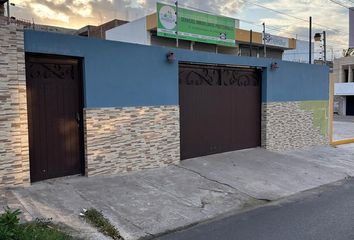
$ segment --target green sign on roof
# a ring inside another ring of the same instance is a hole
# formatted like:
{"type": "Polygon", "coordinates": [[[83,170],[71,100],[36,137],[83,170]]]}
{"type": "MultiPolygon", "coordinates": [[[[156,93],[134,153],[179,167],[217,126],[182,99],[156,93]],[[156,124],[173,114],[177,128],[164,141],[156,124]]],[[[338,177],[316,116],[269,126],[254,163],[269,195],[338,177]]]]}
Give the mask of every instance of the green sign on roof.
{"type": "Polygon", "coordinates": [[[177,25],[178,26],[178,37],[179,39],[228,46],[235,46],[235,28],[236,20],[232,18],[214,15],[185,8],[178,8],[178,24],[177,24],[176,7],[174,6],[161,3],[157,3],[157,35],[159,36],[171,38],[176,38],[177,25]]]}

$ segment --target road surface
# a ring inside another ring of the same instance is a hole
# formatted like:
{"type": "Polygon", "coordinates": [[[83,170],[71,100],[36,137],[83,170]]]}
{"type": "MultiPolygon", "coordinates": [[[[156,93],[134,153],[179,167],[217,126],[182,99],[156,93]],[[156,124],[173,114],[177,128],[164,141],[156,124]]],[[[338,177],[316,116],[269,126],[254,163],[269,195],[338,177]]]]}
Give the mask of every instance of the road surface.
{"type": "Polygon", "coordinates": [[[227,217],[217,220],[197,225],[191,228],[155,238],[159,240],[354,240],[354,179],[349,179],[333,186],[324,187],[319,190],[314,190],[305,193],[301,193],[295,197],[272,204],[246,212],[227,217]]]}

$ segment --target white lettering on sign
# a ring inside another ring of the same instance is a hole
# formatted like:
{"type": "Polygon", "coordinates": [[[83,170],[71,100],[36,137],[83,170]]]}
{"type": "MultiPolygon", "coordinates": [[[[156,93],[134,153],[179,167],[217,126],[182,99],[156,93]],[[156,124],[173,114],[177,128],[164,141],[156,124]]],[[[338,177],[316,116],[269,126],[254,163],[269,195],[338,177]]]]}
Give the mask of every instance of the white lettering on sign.
{"type": "MultiPolygon", "coordinates": [[[[269,34],[266,34],[265,41],[266,39],[266,45],[280,47],[285,48],[289,48],[289,39],[284,37],[281,37],[269,34]]],[[[264,35],[263,36],[264,38],[264,35]]]]}

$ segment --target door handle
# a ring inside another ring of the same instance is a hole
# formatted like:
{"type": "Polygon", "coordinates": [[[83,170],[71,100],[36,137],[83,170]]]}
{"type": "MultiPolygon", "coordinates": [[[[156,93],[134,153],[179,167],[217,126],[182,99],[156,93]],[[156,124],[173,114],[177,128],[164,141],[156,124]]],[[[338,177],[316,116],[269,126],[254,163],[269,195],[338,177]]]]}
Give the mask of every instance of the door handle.
{"type": "Polygon", "coordinates": [[[81,120],[80,115],[77,111],[76,116],[76,121],[79,128],[80,125],[80,118],[81,120]]]}

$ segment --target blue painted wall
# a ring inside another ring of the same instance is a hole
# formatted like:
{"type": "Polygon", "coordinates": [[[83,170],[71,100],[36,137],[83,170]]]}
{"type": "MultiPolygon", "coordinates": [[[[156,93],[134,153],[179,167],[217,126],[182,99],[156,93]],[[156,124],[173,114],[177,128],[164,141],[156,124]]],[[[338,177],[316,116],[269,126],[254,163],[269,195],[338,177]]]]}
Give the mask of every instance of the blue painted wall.
{"type": "Polygon", "coordinates": [[[187,50],[173,49],[163,47],[147,46],[88,38],[62,34],[25,30],[25,52],[53,54],[82,57],[84,64],[85,106],[89,108],[105,107],[145,106],[168,105],[178,105],[178,61],[255,66],[264,68],[262,88],[262,102],[285,101],[322,100],[328,100],[328,68],[323,66],[277,61],[279,68],[275,71],[270,70],[271,59],[263,59],[199,52],[192,52],[187,50]],[[172,64],[167,63],[165,56],[170,49],[175,53],[177,61],[172,64]]]}

